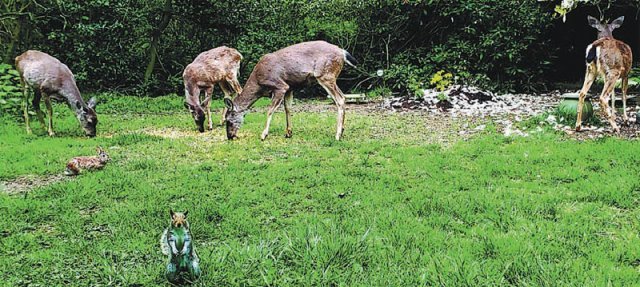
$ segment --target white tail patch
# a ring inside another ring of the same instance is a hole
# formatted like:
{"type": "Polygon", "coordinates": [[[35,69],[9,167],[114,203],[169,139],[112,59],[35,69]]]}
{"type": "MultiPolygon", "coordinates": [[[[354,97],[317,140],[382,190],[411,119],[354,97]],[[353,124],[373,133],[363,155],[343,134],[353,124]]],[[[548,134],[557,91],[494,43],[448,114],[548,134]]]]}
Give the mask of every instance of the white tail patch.
{"type": "Polygon", "coordinates": [[[348,52],[345,50],[343,50],[343,56],[345,63],[346,63],[352,67],[356,68],[356,67],[350,60],[349,62],[348,56],[347,58],[348,52]]]}

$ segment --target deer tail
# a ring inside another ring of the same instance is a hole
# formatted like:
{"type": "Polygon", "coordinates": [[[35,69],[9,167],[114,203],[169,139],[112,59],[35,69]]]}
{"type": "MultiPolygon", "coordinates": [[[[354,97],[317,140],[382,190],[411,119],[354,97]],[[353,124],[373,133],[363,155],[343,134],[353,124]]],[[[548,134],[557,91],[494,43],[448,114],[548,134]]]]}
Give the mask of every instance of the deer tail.
{"type": "Polygon", "coordinates": [[[586,56],[586,63],[589,64],[594,62],[598,55],[598,46],[593,44],[592,44],[587,47],[586,56]]]}
{"type": "Polygon", "coordinates": [[[344,59],[347,64],[355,68],[358,63],[358,62],[348,51],[344,50],[343,51],[344,55],[344,59]]]}

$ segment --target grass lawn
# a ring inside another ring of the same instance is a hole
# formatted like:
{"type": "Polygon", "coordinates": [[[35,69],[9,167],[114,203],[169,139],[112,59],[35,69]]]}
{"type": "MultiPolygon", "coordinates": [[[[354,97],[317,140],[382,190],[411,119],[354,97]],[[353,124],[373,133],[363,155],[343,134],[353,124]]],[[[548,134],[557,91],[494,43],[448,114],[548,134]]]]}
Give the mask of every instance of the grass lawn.
{"type": "Polygon", "coordinates": [[[21,193],[0,192],[0,281],[3,286],[141,286],[168,285],[163,276],[166,260],[159,247],[159,235],[168,224],[170,208],[189,211],[189,220],[204,274],[194,286],[258,285],[263,286],[349,286],[482,285],[577,286],[634,285],[640,283],[640,143],[616,139],[581,142],[570,140],[547,130],[527,138],[507,138],[490,129],[465,141],[456,133],[461,121],[445,120],[446,129],[433,127],[438,120],[416,114],[369,113],[348,110],[344,141],[335,142],[335,110],[294,113],[294,138],[284,139],[284,112],[275,114],[271,135],[264,143],[258,139],[266,118],[262,110],[248,115],[236,141],[226,141],[222,127],[198,135],[189,114],[183,109],[180,97],[151,99],[102,98],[104,103],[99,108],[98,138],[84,138],[77,122],[65,106],[54,106],[56,138],[49,138],[36,120],[31,121],[36,135],[27,136],[21,123],[7,117],[0,120],[0,180],[10,182],[29,176],[46,179],[61,173],[67,160],[76,155],[93,155],[97,144],[106,148],[113,160],[104,170],[50,183],[21,193]]]}

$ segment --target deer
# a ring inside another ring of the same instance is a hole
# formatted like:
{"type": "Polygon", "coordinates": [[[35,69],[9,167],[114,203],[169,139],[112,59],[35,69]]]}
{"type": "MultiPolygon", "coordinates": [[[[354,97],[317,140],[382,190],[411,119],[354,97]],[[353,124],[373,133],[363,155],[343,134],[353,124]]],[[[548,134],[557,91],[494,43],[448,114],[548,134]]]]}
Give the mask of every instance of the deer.
{"type": "Polygon", "coordinates": [[[586,65],[585,80],[579,95],[579,101],[577,109],[577,118],[575,130],[580,132],[582,121],[582,111],[585,97],[593,83],[599,75],[603,77],[605,83],[600,98],[601,110],[607,118],[614,132],[618,133],[620,130],[615,121],[615,87],[616,83],[620,78],[622,82],[623,108],[623,120],[628,124],[628,116],[626,112],[626,107],[628,84],[628,77],[631,70],[632,62],[632,51],[628,44],[621,41],[614,39],[612,35],[613,30],[621,26],[625,17],[620,17],[613,21],[609,24],[603,23],[588,15],[588,20],[590,25],[598,30],[598,39],[589,45],[586,50],[586,65]],[[612,96],[611,109],[607,102],[609,96],[612,96]]]}
{"type": "Polygon", "coordinates": [[[249,109],[259,98],[270,95],[272,99],[268,108],[266,124],[261,136],[263,141],[267,138],[273,114],[283,101],[286,115],[286,138],[292,137],[291,113],[291,107],[293,99],[293,89],[299,88],[316,83],[323,87],[333,99],[337,107],[338,113],[335,139],[339,141],[344,130],[345,112],[345,96],[336,83],[338,77],[342,70],[345,63],[354,67],[357,63],[356,59],[347,51],[337,46],[324,41],[312,41],[293,45],[263,56],[257,63],[244,86],[242,93],[234,99],[225,99],[225,104],[227,108],[226,117],[226,133],[229,140],[237,139],[237,134],[249,109]]]}
{"type": "MultiPolygon", "coordinates": [[[[196,57],[193,62],[187,65],[183,73],[183,77],[186,101],[184,105],[191,113],[199,132],[204,132],[204,123],[205,117],[208,118],[208,129],[213,130],[213,121],[211,116],[210,103],[215,84],[218,84],[224,94],[224,98],[230,98],[232,93],[239,94],[242,92],[242,88],[237,79],[241,61],[244,57],[235,49],[223,46],[203,52],[196,57]],[[201,91],[204,91],[205,96],[202,102],[200,100],[201,91]]],[[[221,125],[225,120],[226,109],[223,109],[221,125]]]]}
{"type": "Polygon", "coordinates": [[[20,76],[24,99],[24,115],[27,134],[31,134],[28,111],[30,92],[33,91],[34,95],[32,102],[33,109],[36,111],[38,118],[43,127],[47,129],[49,136],[56,136],[53,127],[53,115],[51,101],[53,100],[67,103],[70,109],[74,111],[78,120],[86,135],[90,137],[95,137],[98,121],[95,109],[97,102],[95,97],[91,98],[86,104],[79,91],[73,74],[68,67],[57,59],[43,52],[34,50],[29,50],[15,58],[15,64],[20,76]],[[44,99],[48,113],[48,127],[45,126],[43,113],[40,108],[40,102],[43,97],[44,99]]]}

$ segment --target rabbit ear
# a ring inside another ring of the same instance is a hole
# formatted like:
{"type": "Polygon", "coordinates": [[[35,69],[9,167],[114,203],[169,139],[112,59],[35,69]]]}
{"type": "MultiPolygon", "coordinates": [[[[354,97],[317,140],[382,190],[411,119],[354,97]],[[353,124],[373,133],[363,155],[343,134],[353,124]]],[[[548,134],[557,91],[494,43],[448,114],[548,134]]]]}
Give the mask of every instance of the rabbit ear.
{"type": "Polygon", "coordinates": [[[175,214],[175,213],[171,208],[170,210],[170,214],[171,218],[173,218],[175,214]]]}
{"type": "Polygon", "coordinates": [[[188,210],[185,210],[184,214],[185,220],[188,214],[188,210]]]}

